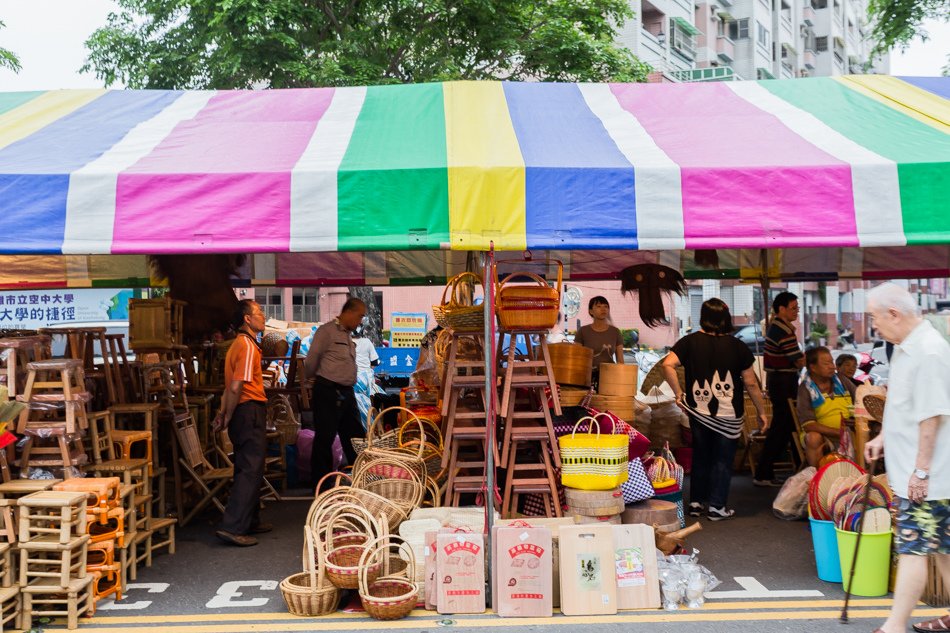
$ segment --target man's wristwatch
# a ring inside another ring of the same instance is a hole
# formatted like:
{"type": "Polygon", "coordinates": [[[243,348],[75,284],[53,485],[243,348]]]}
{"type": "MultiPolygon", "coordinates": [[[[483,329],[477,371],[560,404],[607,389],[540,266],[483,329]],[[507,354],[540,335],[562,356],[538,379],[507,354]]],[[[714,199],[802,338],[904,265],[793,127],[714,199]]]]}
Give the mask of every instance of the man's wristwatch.
{"type": "Polygon", "coordinates": [[[929,471],[922,469],[914,469],[914,475],[920,480],[927,480],[929,477],[929,471]]]}

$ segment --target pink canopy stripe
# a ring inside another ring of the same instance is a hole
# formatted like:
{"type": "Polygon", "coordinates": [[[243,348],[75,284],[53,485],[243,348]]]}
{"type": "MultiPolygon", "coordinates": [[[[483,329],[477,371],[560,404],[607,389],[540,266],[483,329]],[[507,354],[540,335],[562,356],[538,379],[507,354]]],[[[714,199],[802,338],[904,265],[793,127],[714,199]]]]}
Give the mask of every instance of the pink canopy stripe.
{"type": "Polygon", "coordinates": [[[635,116],[664,152],[681,167],[684,229],[687,248],[850,246],[858,244],[857,238],[850,167],[799,137],[780,121],[739,97],[722,84],[613,84],[611,88],[621,106],[635,116]]]}
{"type": "Polygon", "coordinates": [[[290,172],[307,145],[317,125],[333,98],[333,88],[322,89],[265,91],[224,91],[216,94],[194,119],[180,123],[162,143],[118,178],[113,253],[187,252],[280,252],[289,250],[290,224],[290,172]]]}

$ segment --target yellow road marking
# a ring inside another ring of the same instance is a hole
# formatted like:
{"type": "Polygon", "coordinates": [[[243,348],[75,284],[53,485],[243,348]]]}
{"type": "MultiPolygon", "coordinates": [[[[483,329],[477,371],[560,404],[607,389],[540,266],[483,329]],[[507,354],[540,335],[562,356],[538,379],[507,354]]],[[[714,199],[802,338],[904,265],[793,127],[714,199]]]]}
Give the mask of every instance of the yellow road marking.
{"type": "MultiPolygon", "coordinates": [[[[550,618],[479,618],[455,619],[454,627],[467,628],[494,628],[501,627],[652,623],[729,622],[772,620],[837,620],[841,614],[839,608],[819,611],[774,611],[719,613],[700,610],[669,612],[664,611],[632,612],[615,616],[558,616],[550,618]]],[[[241,630],[250,633],[312,631],[322,630],[343,631],[366,629],[370,621],[362,614],[359,621],[342,621],[335,619],[311,618],[295,618],[295,622],[244,623],[241,630]]],[[[125,631],[146,631],[160,626],[162,633],[234,633],[233,624],[167,625],[161,615],[151,618],[152,626],[128,627],[96,626],[112,618],[101,618],[80,627],[84,633],[113,633],[125,631]]],[[[414,617],[386,623],[386,629],[414,629],[435,624],[442,617],[433,614],[426,617],[414,617]]],[[[887,609],[865,609],[849,611],[850,619],[864,619],[885,618],[889,613],[887,609]]],[[[919,608],[914,613],[915,618],[935,617],[946,613],[945,609],[919,608]]],[[[244,619],[250,619],[246,613],[244,619]]]]}
{"type": "MultiPolygon", "coordinates": [[[[114,616],[99,614],[93,622],[107,624],[128,624],[162,622],[171,623],[179,622],[184,623],[227,621],[267,621],[298,620],[299,616],[284,612],[262,613],[231,612],[225,613],[182,615],[114,616]]],[[[823,608],[841,608],[843,600],[832,600],[799,600],[707,602],[701,610],[705,612],[739,610],[786,609],[806,608],[810,609],[823,608]]],[[[853,599],[849,602],[850,608],[873,607],[889,607],[892,603],[892,599],[882,598],[873,599],[853,599]]],[[[366,619],[365,613],[345,613],[341,612],[331,616],[327,616],[322,620],[366,619]]],[[[416,610],[409,616],[413,618],[436,617],[436,614],[421,610],[416,610]]],[[[633,616],[650,611],[624,611],[620,616],[626,615],[633,616]]],[[[493,611],[488,610],[485,615],[493,615],[493,611]]]]}

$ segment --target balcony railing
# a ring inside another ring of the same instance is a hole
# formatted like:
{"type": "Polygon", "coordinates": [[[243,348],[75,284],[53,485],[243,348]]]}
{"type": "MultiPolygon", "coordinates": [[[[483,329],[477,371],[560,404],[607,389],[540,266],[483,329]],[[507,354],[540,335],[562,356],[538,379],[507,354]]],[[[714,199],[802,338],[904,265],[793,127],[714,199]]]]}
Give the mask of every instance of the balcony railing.
{"type": "Polygon", "coordinates": [[[811,50],[806,49],[803,54],[803,60],[804,66],[810,70],[815,68],[817,59],[815,52],[811,50]]]}
{"type": "Polygon", "coordinates": [[[806,5],[803,9],[803,22],[809,26],[813,26],[815,22],[816,18],[815,10],[810,6],[806,5]]]}
{"type": "Polygon", "coordinates": [[[695,82],[718,81],[733,81],[737,79],[734,70],[729,67],[711,67],[707,68],[677,71],[671,71],[669,74],[680,82],[695,82]]]}
{"type": "Polygon", "coordinates": [[[727,62],[731,62],[735,60],[735,43],[729,38],[725,36],[717,36],[716,51],[719,58],[727,62]]]}

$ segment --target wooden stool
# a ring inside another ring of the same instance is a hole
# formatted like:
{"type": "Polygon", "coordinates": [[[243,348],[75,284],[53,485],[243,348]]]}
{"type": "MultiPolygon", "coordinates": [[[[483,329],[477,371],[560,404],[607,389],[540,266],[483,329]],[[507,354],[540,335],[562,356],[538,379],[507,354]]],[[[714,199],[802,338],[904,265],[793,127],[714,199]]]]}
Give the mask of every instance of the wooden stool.
{"type": "Polygon", "coordinates": [[[93,577],[93,582],[92,589],[94,603],[109,596],[114,596],[114,600],[122,600],[122,584],[120,579],[119,568],[116,564],[110,568],[104,568],[90,572],[93,577]]]}
{"type": "Polygon", "coordinates": [[[539,427],[529,429],[520,429],[512,434],[512,445],[509,452],[503,496],[502,513],[503,518],[512,518],[517,509],[520,495],[530,493],[542,495],[547,517],[562,517],[558,496],[557,485],[554,476],[554,471],[549,453],[550,448],[546,429],[539,427]],[[518,462],[518,448],[529,448],[533,443],[540,454],[540,462],[518,462]]]}
{"type": "Polygon", "coordinates": [[[27,365],[28,374],[23,393],[17,396],[17,400],[29,404],[20,414],[16,433],[24,434],[37,424],[50,424],[54,419],[47,413],[58,413],[61,407],[64,411],[64,419],[55,421],[65,423],[66,433],[73,434],[86,427],[85,406],[90,400],[90,395],[85,389],[82,362],[74,359],[58,359],[32,362],[27,365]]]}
{"type": "Polygon", "coordinates": [[[0,499],[0,538],[8,544],[15,542],[17,533],[15,510],[17,503],[15,499],[0,499]]]}
{"type": "Polygon", "coordinates": [[[73,538],[86,533],[86,494],[79,492],[42,491],[21,497],[18,502],[20,510],[18,539],[22,542],[46,535],[55,535],[61,544],[70,543],[73,538]]]}
{"type": "Polygon", "coordinates": [[[152,299],[133,299],[129,301],[129,347],[138,354],[147,349],[168,347],[182,344],[184,308],[188,303],[167,297],[152,299]]]}
{"type": "MultiPolygon", "coordinates": [[[[0,586],[4,587],[9,587],[15,584],[15,580],[17,575],[14,568],[13,553],[13,547],[8,543],[0,543],[0,586]]],[[[1,632],[3,627],[0,627],[1,632]]]]}
{"type": "Polygon", "coordinates": [[[26,366],[31,362],[45,360],[50,358],[51,340],[49,336],[43,335],[0,339],[0,379],[4,379],[8,389],[9,398],[14,398],[21,393],[25,383],[27,373],[26,366]]]}
{"type": "Polygon", "coordinates": [[[116,565],[115,560],[115,542],[110,540],[93,543],[89,543],[87,555],[87,571],[97,571],[103,568],[111,568],[116,565]]]}
{"type": "Polygon", "coordinates": [[[97,521],[88,521],[86,527],[87,533],[91,538],[91,542],[96,543],[104,541],[115,541],[119,547],[124,547],[126,540],[126,509],[119,507],[110,510],[104,515],[100,514],[97,521]],[[105,515],[105,521],[102,520],[105,515]]]}
{"type": "Polygon", "coordinates": [[[152,539],[146,560],[146,567],[151,567],[151,554],[156,550],[165,547],[170,555],[174,555],[176,550],[175,537],[175,531],[177,523],[177,519],[169,517],[153,517],[151,521],[152,539]],[[155,538],[161,536],[161,540],[155,540],[155,538]]]}
{"type": "Polygon", "coordinates": [[[108,402],[116,402],[117,392],[115,381],[115,368],[110,361],[109,346],[107,342],[105,327],[74,327],[70,328],[41,328],[37,330],[42,334],[66,336],[66,344],[64,357],[80,361],[87,377],[95,379],[102,379],[106,387],[105,395],[108,402]],[[97,356],[95,347],[98,343],[98,356],[102,358],[103,366],[101,371],[95,366],[95,360],[97,356]]]}
{"type": "Polygon", "coordinates": [[[150,433],[147,437],[149,441],[145,449],[152,464],[153,471],[159,467],[159,454],[153,447],[155,441],[158,437],[158,421],[161,404],[153,402],[147,403],[129,403],[112,405],[109,409],[113,417],[112,439],[121,447],[121,456],[125,459],[132,458],[131,449],[134,444],[145,441],[145,436],[140,434],[144,432],[150,433]]]}
{"type": "Polygon", "coordinates": [[[93,594],[91,590],[93,576],[88,574],[85,578],[71,580],[67,586],[63,587],[46,584],[32,584],[21,588],[23,597],[22,622],[28,626],[34,616],[64,616],[67,620],[67,629],[72,630],[78,628],[78,619],[80,615],[94,612],[93,594]]]}
{"type": "Polygon", "coordinates": [[[55,484],[51,489],[56,491],[83,492],[89,495],[86,510],[90,519],[105,523],[108,512],[120,505],[120,480],[116,477],[88,477],[84,478],[74,478],[55,484]]]}
{"type": "Polygon", "coordinates": [[[22,599],[19,585],[14,585],[6,588],[0,589],[0,630],[23,629],[22,615],[22,599]]]}
{"type": "Polygon", "coordinates": [[[138,402],[142,400],[140,385],[133,370],[133,364],[129,361],[124,342],[125,336],[121,334],[112,334],[106,333],[106,338],[109,354],[109,364],[112,369],[113,379],[116,389],[116,399],[118,403],[138,402]]]}
{"type": "MultiPolygon", "coordinates": [[[[553,394],[557,394],[557,389],[547,343],[548,330],[521,330],[513,331],[499,330],[497,360],[504,365],[498,371],[503,375],[501,409],[503,415],[509,408],[509,403],[515,387],[548,387],[553,394]],[[516,347],[519,337],[524,339],[528,356],[518,357],[516,347]],[[506,354],[504,347],[505,336],[510,340],[506,354]],[[539,345],[532,344],[532,337],[537,337],[539,345]]],[[[559,400],[554,397],[554,408],[556,415],[562,415],[559,400]]]]}
{"type": "Polygon", "coordinates": [[[66,431],[64,426],[58,424],[47,426],[36,424],[26,435],[26,440],[23,444],[19,465],[21,471],[30,468],[57,468],[62,470],[63,478],[67,479],[76,476],[76,472],[85,460],[85,453],[81,437],[77,434],[70,434],[66,431]]]}
{"type": "MultiPolygon", "coordinates": [[[[459,507],[461,495],[465,493],[481,493],[486,491],[485,455],[486,451],[486,427],[455,428],[452,440],[449,461],[447,466],[448,478],[446,484],[444,497],[446,506],[459,507]]],[[[488,490],[488,496],[494,496],[488,490]]]]}
{"type": "Polygon", "coordinates": [[[63,544],[50,535],[19,544],[20,556],[19,583],[22,587],[34,582],[67,587],[72,579],[86,577],[87,549],[90,538],[87,534],[73,538],[69,543],[63,544]]]}

